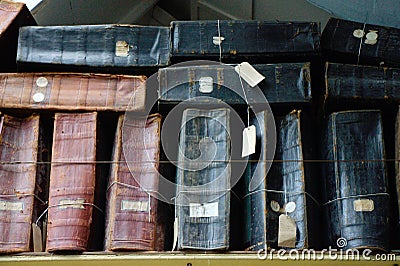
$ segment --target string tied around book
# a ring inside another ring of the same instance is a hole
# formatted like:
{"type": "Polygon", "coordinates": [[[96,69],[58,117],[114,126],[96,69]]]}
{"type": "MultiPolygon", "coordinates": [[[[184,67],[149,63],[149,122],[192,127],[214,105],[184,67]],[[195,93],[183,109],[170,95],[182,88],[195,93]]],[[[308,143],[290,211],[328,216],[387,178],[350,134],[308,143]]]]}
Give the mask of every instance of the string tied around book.
{"type": "Polygon", "coordinates": [[[366,23],[364,23],[363,26],[362,32],[363,36],[360,39],[359,47],[358,51],[357,60],[357,65],[359,65],[360,58],[361,54],[362,46],[363,38],[365,31],[366,23]]]}
{"type": "Polygon", "coordinates": [[[220,28],[220,20],[217,20],[218,36],[219,53],[219,61],[221,65],[222,63],[222,45],[221,47],[222,42],[220,28]]]}
{"type": "Polygon", "coordinates": [[[246,93],[244,87],[241,75],[241,66],[239,63],[238,68],[238,74],[240,83],[244,97],[247,107],[247,127],[250,127],[250,107],[246,93]]]}
{"type": "Polygon", "coordinates": [[[383,192],[379,193],[375,193],[365,194],[353,195],[342,197],[337,198],[332,200],[330,200],[323,204],[321,205],[324,206],[329,205],[337,201],[340,201],[348,199],[359,198],[371,197],[380,196],[385,196],[389,197],[390,196],[389,193],[383,192]]]}
{"type": "Polygon", "coordinates": [[[91,206],[98,210],[100,213],[104,215],[104,214],[103,210],[96,205],[92,203],[78,202],[80,203],[61,203],[53,205],[48,206],[39,216],[36,221],[35,224],[38,225],[38,223],[48,211],[50,208],[66,206],[75,206],[80,205],[87,206],[91,206]]]}
{"type": "Polygon", "coordinates": [[[25,197],[32,196],[37,199],[37,200],[43,204],[47,204],[46,202],[41,199],[38,195],[34,194],[17,193],[15,194],[8,194],[0,195],[0,198],[13,197],[17,197],[17,198],[21,197],[25,197]]]}

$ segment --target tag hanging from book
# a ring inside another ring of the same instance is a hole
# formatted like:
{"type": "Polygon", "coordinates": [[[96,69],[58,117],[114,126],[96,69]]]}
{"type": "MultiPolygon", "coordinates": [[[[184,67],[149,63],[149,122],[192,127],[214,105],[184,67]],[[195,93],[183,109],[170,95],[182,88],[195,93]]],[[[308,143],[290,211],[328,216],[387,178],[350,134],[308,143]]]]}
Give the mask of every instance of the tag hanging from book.
{"type": "Polygon", "coordinates": [[[238,65],[234,68],[236,72],[240,75],[240,77],[244,79],[252,88],[258,85],[261,81],[265,79],[265,77],[258,72],[254,67],[247,62],[242,62],[242,63],[238,65]]]}
{"type": "Polygon", "coordinates": [[[253,125],[250,126],[245,128],[244,129],[242,135],[242,157],[245,157],[255,153],[256,143],[256,127],[253,125]]]}
{"type": "Polygon", "coordinates": [[[281,214],[279,217],[278,238],[278,246],[280,247],[295,248],[296,244],[296,233],[297,229],[295,220],[291,217],[285,214],[281,214]]]}

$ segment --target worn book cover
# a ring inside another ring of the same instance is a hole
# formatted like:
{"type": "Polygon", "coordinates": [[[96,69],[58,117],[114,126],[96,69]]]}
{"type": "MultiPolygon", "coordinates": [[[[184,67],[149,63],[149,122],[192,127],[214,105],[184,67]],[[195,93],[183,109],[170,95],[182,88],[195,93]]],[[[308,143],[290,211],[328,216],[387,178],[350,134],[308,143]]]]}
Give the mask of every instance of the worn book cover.
{"type": "Polygon", "coordinates": [[[0,166],[0,222],[0,253],[25,252],[32,251],[32,228],[31,223],[35,222],[33,217],[35,202],[37,167],[39,131],[39,115],[33,115],[27,118],[17,118],[6,115],[0,119],[0,160],[2,163],[0,166]]]}
{"type": "Polygon", "coordinates": [[[0,2],[0,58],[1,62],[0,68],[0,72],[16,72],[16,61],[18,41],[19,28],[23,26],[37,25],[27,6],[23,3],[16,2],[12,1],[2,0],[0,2]]]}
{"type": "Polygon", "coordinates": [[[131,111],[144,112],[145,108],[146,95],[145,76],[116,75],[102,74],[59,73],[10,73],[8,74],[0,74],[0,106],[4,108],[17,108],[42,110],[101,111],[131,111]]]}
{"type": "Polygon", "coordinates": [[[159,181],[160,140],[161,116],[157,115],[125,119],[125,115],[120,115],[115,137],[114,148],[107,195],[107,210],[105,244],[105,250],[159,250],[164,250],[165,234],[165,225],[168,221],[165,214],[166,210],[157,197],[159,181]]]}
{"type": "Polygon", "coordinates": [[[387,171],[381,113],[376,110],[360,110],[356,111],[346,111],[333,113],[328,117],[322,144],[323,152],[322,159],[327,161],[323,163],[323,174],[325,182],[325,198],[323,206],[325,213],[325,223],[328,235],[326,246],[349,249],[356,248],[366,248],[378,250],[388,250],[390,226],[389,222],[390,210],[390,201],[388,190],[387,171]],[[344,239],[347,241],[341,241],[337,239],[344,239]]]}
{"type": "Polygon", "coordinates": [[[204,250],[229,249],[230,240],[230,177],[231,173],[230,156],[231,152],[230,139],[230,109],[222,108],[209,110],[188,108],[183,112],[182,125],[180,132],[177,177],[177,188],[175,202],[175,206],[177,242],[177,249],[195,249],[204,250]]]}
{"type": "Polygon", "coordinates": [[[91,229],[93,212],[101,211],[95,203],[96,165],[97,127],[97,112],[91,113],[56,113],[54,123],[52,158],[50,177],[48,215],[47,238],[46,251],[52,252],[57,251],[87,251],[91,229]]]}
{"type": "Polygon", "coordinates": [[[256,114],[252,124],[256,125],[257,131],[257,152],[249,157],[254,161],[249,164],[248,170],[244,176],[246,193],[245,198],[245,248],[249,250],[258,250],[268,248],[294,248],[298,249],[311,248],[317,248],[319,243],[316,233],[319,228],[318,223],[319,216],[318,187],[316,183],[313,165],[304,161],[315,157],[315,148],[310,140],[314,134],[310,118],[297,109],[275,121],[276,125],[276,147],[274,160],[268,172],[266,159],[267,149],[267,142],[270,134],[267,130],[267,120],[273,118],[264,111],[256,114]],[[292,231],[287,228],[283,230],[284,225],[280,221],[282,215],[289,216],[294,226],[292,231]],[[249,187],[251,178],[262,181],[252,192],[249,187]]]}
{"type": "Polygon", "coordinates": [[[324,57],[329,61],[341,63],[360,64],[365,64],[379,66],[400,66],[400,52],[399,54],[400,29],[367,24],[335,18],[331,18],[328,22],[322,34],[321,41],[321,45],[324,57]]]}

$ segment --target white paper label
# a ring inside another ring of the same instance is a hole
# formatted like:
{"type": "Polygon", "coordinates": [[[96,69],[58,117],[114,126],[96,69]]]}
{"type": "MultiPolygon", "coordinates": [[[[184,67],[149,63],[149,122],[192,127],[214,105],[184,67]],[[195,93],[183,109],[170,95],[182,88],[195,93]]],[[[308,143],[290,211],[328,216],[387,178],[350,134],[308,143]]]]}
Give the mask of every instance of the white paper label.
{"type": "Polygon", "coordinates": [[[294,202],[287,202],[289,203],[285,204],[284,208],[285,210],[285,212],[290,213],[294,212],[296,208],[296,203],[294,202]]]}
{"type": "Polygon", "coordinates": [[[263,80],[266,78],[262,75],[253,67],[247,62],[243,62],[235,67],[235,71],[252,87],[254,87],[263,80]]]}
{"type": "Polygon", "coordinates": [[[213,202],[215,203],[206,203],[202,204],[196,203],[190,203],[189,207],[190,209],[190,217],[217,217],[218,215],[218,202],[213,202]]]}
{"type": "Polygon", "coordinates": [[[127,57],[129,52],[129,46],[127,42],[125,41],[118,41],[117,40],[116,45],[115,55],[119,57],[127,57]]]}
{"type": "Polygon", "coordinates": [[[366,35],[365,45],[366,44],[373,45],[377,43],[378,35],[377,31],[370,30],[366,35]]]}
{"type": "Polygon", "coordinates": [[[213,90],[213,81],[212,77],[201,77],[199,80],[199,91],[203,93],[211,93],[213,90]]]}
{"type": "Polygon", "coordinates": [[[243,130],[242,139],[242,157],[245,157],[255,153],[256,143],[256,128],[254,125],[250,125],[252,126],[246,128],[243,130]]]}
{"type": "Polygon", "coordinates": [[[364,34],[364,31],[361,29],[357,29],[353,31],[353,36],[360,39],[363,38],[364,34]]]}
{"type": "Polygon", "coordinates": [[[3,210],[12,211],[22,211],[24,210],[24,206],[23,202],[16,202],[0,201],[0,210],[5,211],[3,210]]]}
{"type": "Polygon", "coordinates": [[[370,199],[361,199],[353,201],[353,205],[354,211],[359,212],[370,212],[374,210],[374,201],[370,199]]]}
{"type": "Polygon", "coordinates": [[[216,45],[220,45],[222,42],[223,40],[224,42],[225,38],[221,36],[222,37],[216,36],[214,36],[213,39],[213,44],[216,45]]]}
{"type": "Polygon", "coordinates": [[[287,215],[283,214],[282,213],[279,217],[278,239],[278,246],[281,247],[295,248],[296,240],[296,225],[295,220],[291,217],[287,215]]]}
{"type": "Polygon", "coordinates": [[[72,200],[70,199],[66,199],[64,200],[60,200],[59,205],[60,205],[59,208],[62,209],[70,208],[79,209],[84,209],[84,207],[83,203],[85,203],[85,200],[83,199],[72,200]]]}
{"type": "Polygon", "coordinates": [[[147,201],[138,201],[122,200],[121,203],[121,210],[123,211],[127,211],[144,212],[148,212],[149,208],[149,202],[147,201]]]}
{"type": "Polygon", "coordinates": [[[35,93],[32,97],[33,101],[37,103],[41,102],[45,99],[45,95],[43,93],[39,92],[35,93]]]}
{"type": "Polygon", "coordinates": [[[46,87],[48,85],[48,81],[47,78],[43,77],[39,77],[36,81],[36,85],[39,87],[46,87]]]}

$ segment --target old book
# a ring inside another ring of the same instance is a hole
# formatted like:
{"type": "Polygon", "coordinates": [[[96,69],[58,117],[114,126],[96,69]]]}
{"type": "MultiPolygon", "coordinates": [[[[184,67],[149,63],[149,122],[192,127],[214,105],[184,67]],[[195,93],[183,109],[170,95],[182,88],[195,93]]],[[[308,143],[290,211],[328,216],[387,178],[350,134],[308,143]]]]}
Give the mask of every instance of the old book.
{"type": "Polygon", "coordinates": [[[328,61],[343,63],[358,64],[370,64],[379,66],[400,66],[400,54],[398,51],[398,44],[400,40],[400,29],[367,24],[334,18],[330,18],[322,34],[321,41],[321,45],[324,55],[328,61]]]}
{"type": "Polygon", "coordinates": [[[196,97],[211,97],[225,102],[229,104],[244,104],[246,100],[250,103],[258,103],[263,104],[267,101],[271,104],[289,104],[306,105],[311,103],[312,97],[310,67],[310,63],[286,63],[282,64],[256,64],[252,66],[265,78],[258,85],[259,90],[250,86],[235,70],[234,66],[226,65],[219,65],[179,66],[160,69],[158,73],[159,79],[159,97],[160,103],[169,103],[174,104],[184,101],[193,99],[197,102],[203,101],[208,103],[210,98],[202,98],[192,99],[196,97]]]}
{"type": "Polygon", "coordinates": [[[0,106],[4,108],[14,108],[35,109],[58,110],[109,111],[145,111],[146,92],[145,83],[146,77],[142,76],[115,75],[101,74],[48,73],[13,73],[11,74],[0,74],[0,106]]]}
{"type": "Polygon", "coordinates": [[[295,110],[287,115],[276,120],[276,147],[274,161],[269,169],[267,151],[271,148],[272,134],[268,132],[268,121],[274,118],[265,111],[256,114],[252,124],[256,125],[257,133],[257,152],[249,158],[254,161],[249,164],[248,170],[245,174],[245,187],[247,191],[245,197],[245,248],[249,250],[258,250],[267,248],[294,248],[299,249],[310,248],[317,249],[319,242],[315,233],[318,232],[319,205],[318,199],[318,188],[315,179],[313,165],[305,162],[315,156],[315,148],[310,140],[314,137],[314,133],[309,118],[300,111],[295,110]],[[280,233],[283,226],[279,221],[281,215],[288,215],[295,223],[294,231],[287,230],[288,237],[287,242],[279,240],[283,237],[280,233]],[[259,184],[255,189],[251,191],[250,180],[259,184]]]}
{"type": "Polygon", "coordinates": [[[52,163],[50,175],[49,201],[48,214],[47,239],[46,250],[50,252],[57,251],[83,251],[87,250],[92,222],[92,213],[98,211],[94,202],[96,178],[96,155],[97,113],[55,113],[52,156],[52,163]]]}
{"type": "Polygon", "coordinates": [[[298,60],[304,59],[318,54],[320,49],[320,24],[313,22],[279,22],[257,21],[215,21],[175,21],[171,23],[172,31],[172,56],[176,58],[218,58],[221,50],[221,54],[224,59],[235,58],[247,58],[255,60],[260,58],[272,60],[281,59],[289,60],[295,58],[298,60]]]}
{"type": "Polygon", "coordinates": [[[16,72],[16,63],[17,49],[19,29],[22,26],[37,25],[33,17],[28,9],[24,3],[20,3],[12,1],[0,0],[0,59],[1,61],[0,72],[16,72]]]}
{"type": "Polygon", "coordinates": [[[400,82],[399,78],[400,74],[400,69],[392,68],[385,68],[369,66],[353,65],[330,63],[326,63],[326,73],[325,77],[326,81],[326,91],[325,96],[328,102],[339,103],[349,103],[353,104],[360,103],[367,103],[372,104],[393,102],[400,103],[400,82]]]}
{"type": "Polygon", "coordinates": [[[327,160],[323,164],[323,175],[325,179],[325,201],[323,205],[326,217],[324,224],[327,226],[328,240],[326,246],[349,249],[356,248],[366,248],[380,250],[388,250],[389,240],[389,208],[390,202],[387,185],[387,179],[385,159],[385,153],[381,113],[376,110],[363,110],[359,111],[344,111],[331,114],[328,118],[322,145],[324,149],[322,159],[327,160]]]}
{"type": "Polygon", "coordinates": [[[230,187],[230,180],[231,168],[229,160],[231,151],[229,135],[230,129],[230,109],[225,108],[205,110],[188,108],[183,112],[182,125],[180,132],[177,177],[177,188],[175,202],[175,207],[177,238],[177,249],[191,249],[208,250],[229,249],[230,187]]]}
{"type": "Polygon", "coordinates": [[[112,161],[114,162],[111,168],[107,196],[107,210],[105,244],[105,250],[164,250],[166,216],[162,215],[165,211],[157,198],[159,175],[158,169],[160,157],[160,139],[161,117],[157,115],[133,118],[122,115],[119,118],[116,134],[112,161]]]}
{"type": "Polygon", "coordinates": [[[23,252],[31,251],[31,238],[32,232],[33,212],[35,200],[36,170],[36,164],[38,153],[39,123],[39,115],[33,115],[27,118],[17,118],[5,115],[0,122],[1,133],[0,144],[0,161],[5,163],[0,164],[0,173],[1,177],[0,182],[0,253],[23,252]]]}
{"type": "Polygon", "coordinates": [[[170,56],[170,31],[168,27],[124,25],[85,25],[81,26],[56,26],[34,27],[21,27],[18,45],[18,49],[17,62],[22,69],[33,69],[36,71],[63,71],[71,69],[82,70],[79,72],[87,72],[88,69],[98,72],[110,72],[133,71],[132,67],[159,67],[168,65],[170,56]]]}

